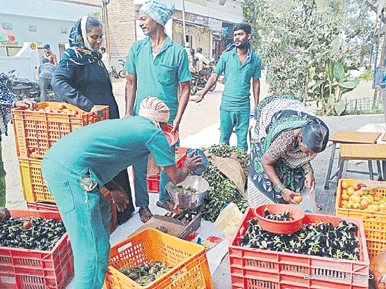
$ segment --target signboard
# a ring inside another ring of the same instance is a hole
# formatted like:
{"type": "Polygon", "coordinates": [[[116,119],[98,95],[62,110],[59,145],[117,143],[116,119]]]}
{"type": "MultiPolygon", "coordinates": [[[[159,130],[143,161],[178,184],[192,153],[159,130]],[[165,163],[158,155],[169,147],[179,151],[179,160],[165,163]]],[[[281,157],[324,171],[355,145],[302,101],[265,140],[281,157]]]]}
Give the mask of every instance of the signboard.
{"type": "Polygon", "coordinates": [[[222,27],[222,32],[224,35],[228,35],[228,31],[229,27],[222,27]]]}
{"type": "Polygon", "coordinates": [[[190,14],[190,21],[194,23],[203,25],[207,26],[208,24],[208,17],[194,14],[190,14]]]}
{"type": "Polygon", "coordinates": [[[210,18],[209,17],[208,24],[208,28],[213,31],[223,32],[222,31],[222,21],[216,20],[218,19],[210,18]]]}

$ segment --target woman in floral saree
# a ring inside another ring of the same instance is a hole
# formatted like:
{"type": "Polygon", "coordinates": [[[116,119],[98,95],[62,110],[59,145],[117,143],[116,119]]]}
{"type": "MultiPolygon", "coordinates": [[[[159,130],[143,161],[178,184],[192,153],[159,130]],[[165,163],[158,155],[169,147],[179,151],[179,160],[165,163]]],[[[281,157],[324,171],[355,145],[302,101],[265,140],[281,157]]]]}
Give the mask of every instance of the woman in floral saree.
{"type": "Polygon", "coordinates": [[[249,178],[258,194],[259,203],[296,203],[292,198],[303,190],[304,186],[310,189],[315,186],[315,181],[313,171],[310,162],[317,154],[325,149],[328,140],[329,130],[325,123],[313,114],[307,111],[304,105],[296,98],[292,96],[270,96],[261,101],[256,110],[257,114],[257,120],[251,150],[251,158],[249,174],[249,178]]]}

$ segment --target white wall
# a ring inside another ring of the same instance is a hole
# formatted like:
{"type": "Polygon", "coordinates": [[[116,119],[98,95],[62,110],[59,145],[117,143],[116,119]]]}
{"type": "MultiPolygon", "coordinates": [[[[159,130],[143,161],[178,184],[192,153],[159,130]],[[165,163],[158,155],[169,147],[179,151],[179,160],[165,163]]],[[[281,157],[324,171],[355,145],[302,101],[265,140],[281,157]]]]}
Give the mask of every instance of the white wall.
{"type": "Polygon", "coordinates": [[[82,17],[87,15],[92,12],[101,12],[101,8],[96,6],[86,5],[82,5],[69,2],[50,0],[0,0],[0,27],[5,23],[11,23],[13,28],[9,32],[14,35],[19,46],[23,46],[23,42],[35,42],[43,44],[50,44],[52,51],[56,54],[59,60],[59,43],[68,43],[68,36],[75,22],[82,17]],[[33,32],[29,31],[30,25],[36,25],[37,31],[33,32]],[[66,32],[62,33],[63,28],[66,32]]]}
{"type": "Polygon", "coordinates": [[[101,11],[102,2],[100,0],[100,7],[94,5],[84,4],[78,4],[73,2],[60,0],[0,0],[0,13],[5,14],[36,17],[39,18],[45,18],[57,20],[75,21],[88,14],[97,11],[101,11]]]}

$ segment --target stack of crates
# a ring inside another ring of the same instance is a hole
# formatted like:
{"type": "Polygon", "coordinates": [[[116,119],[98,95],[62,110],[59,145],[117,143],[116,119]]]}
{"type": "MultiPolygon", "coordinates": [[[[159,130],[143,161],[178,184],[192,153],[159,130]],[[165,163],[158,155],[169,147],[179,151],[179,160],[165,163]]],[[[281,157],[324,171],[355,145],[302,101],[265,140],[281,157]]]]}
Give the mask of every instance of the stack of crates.
{"type": "MultiPolygon", "coordinates": [[[[57,140],[71,132],[81,127],[109,118],[109,110],[108,106],[103,106],[104,117],[97,118],[94,113],[85,112],[77,107],[70,104],[48,102],[39,104],[36,110],[18,108],[12,110],[12,116],[18,160],[19,164],[24,197],[27,202],[28,208],[38,210],[48,210],[53,211],[57,210],[54,200],[44,182],[41,170],[41,165],[42,159],[47,151],[57,140]]],[[[113,223],[116,215],[115,205],[112,205],[111,193],[107,190],[103,190],[104,194],[114,209],[112,209],[112,214],[115,212],[115,216],[112,215],[113,223]]]]}

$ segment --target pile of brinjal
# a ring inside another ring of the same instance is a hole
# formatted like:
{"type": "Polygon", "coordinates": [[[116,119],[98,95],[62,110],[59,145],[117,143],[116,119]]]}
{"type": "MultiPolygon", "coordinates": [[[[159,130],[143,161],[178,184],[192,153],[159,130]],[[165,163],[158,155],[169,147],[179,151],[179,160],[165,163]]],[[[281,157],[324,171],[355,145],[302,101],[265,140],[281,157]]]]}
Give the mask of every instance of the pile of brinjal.
{"type": "Polygon", "coordinates": [[[12,217],[0,223],[0,246],[6,247],[50,251],[66,231],[65,227],[62,221],[58,221],[57,219],[53,218],[47,220],[40,217],[36,218],[26,218],[12,217]]]}
{"type": "Polygon", "coordinates": [[[342,219],[337,226],[333,226],[332,223],[326,223],[320,222],[309,224],[303,224],[299,230],[291,234],[277,234],[268,232],[262,229],[258,223],[257,218],[253,218],[248,221],[249,225],[246,230],[245,234],[240,237],[239,246],[253,248],[263,249],[282,252],[295,253],[342,259],[359,260],[359,238],[356,234],[358,227],[352,223],[348,223],[342,219]]]}
{"type": "Polygon", "coordinates": [[[120,272],[127,276],[134,281],[142,286],[145,286],[149,284],[154,281],[162,275],[172,269],[174,267],[167,267],[163,262],[159,261],[153,262],[144,262],[139,264],[132,269],[129,267],[120,269],[120,272]]]}
{"type": "Polygon", "coordinates": [[[278,221],[291,221],[295,220],[289,215],[290,212],[288,208],[284,213],[280,213],[276,214],[270,213],[268,207],[266,207],[264,211],[264,215],[263,217],[267,219],[278,221]]]}

